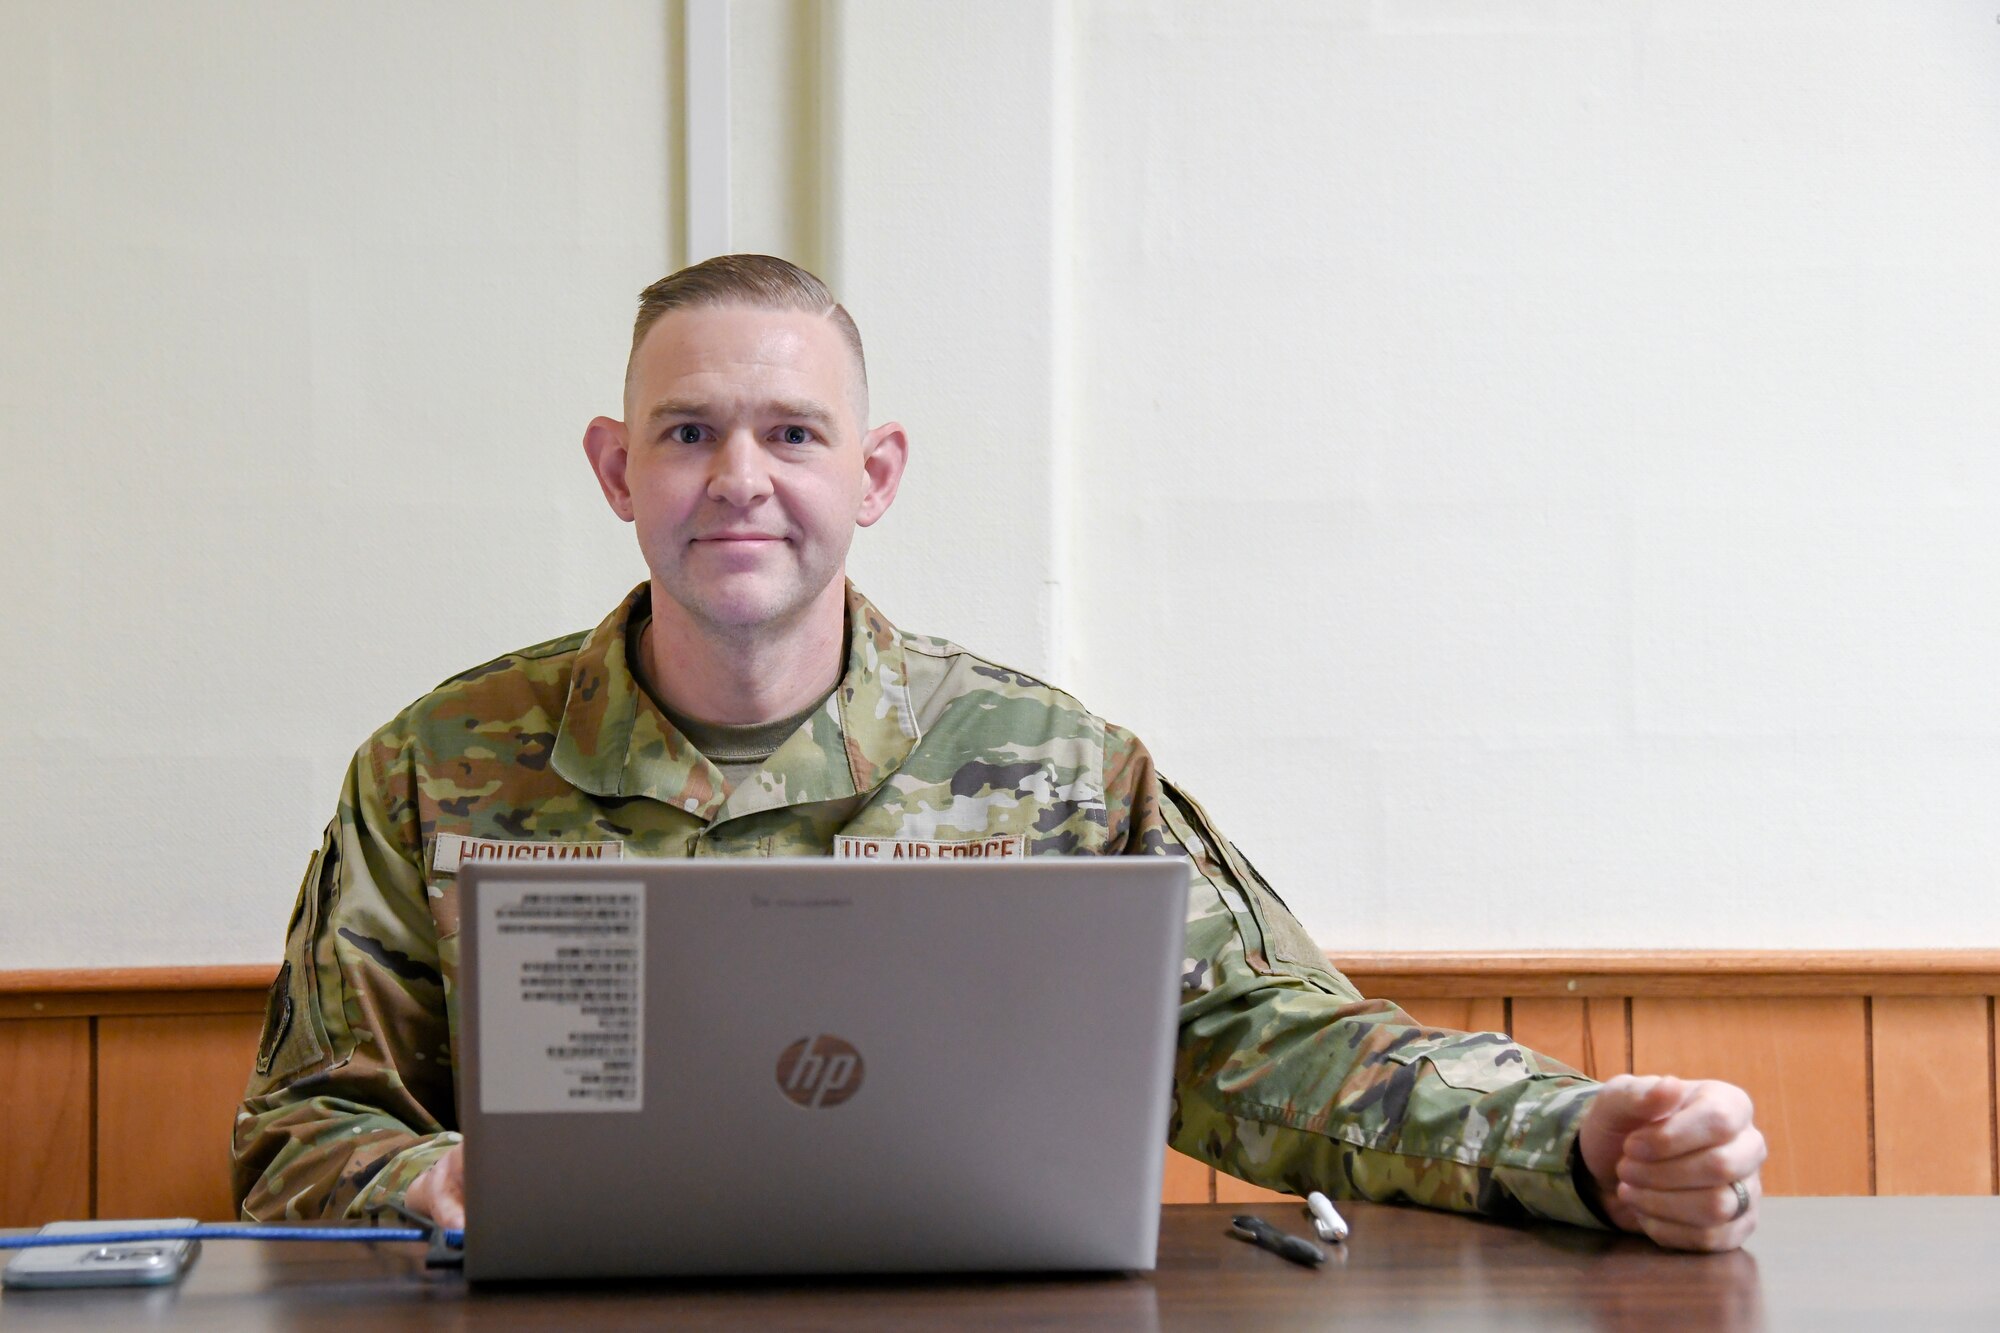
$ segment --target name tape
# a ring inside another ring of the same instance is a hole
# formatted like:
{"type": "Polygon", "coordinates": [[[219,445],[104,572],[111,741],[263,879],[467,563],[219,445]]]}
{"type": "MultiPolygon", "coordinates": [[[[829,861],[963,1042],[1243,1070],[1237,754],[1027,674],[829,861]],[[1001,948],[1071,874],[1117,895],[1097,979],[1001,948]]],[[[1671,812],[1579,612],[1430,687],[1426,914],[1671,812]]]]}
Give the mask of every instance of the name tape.
{"type": "Polygon", "coordinates": [[[848,835],[836,836],[834,848],[834,857],[898,861],[955,860],[959,859],[982,860],[1026,857],[1026,835],[1014,834],[959,841],[944,841],[859,837],[848,835]]]}
{"type": "MultiPolygon", "coordinates": [[[[624,845],[618,841],[552,842],[484,838],[440,833],[435,839],[432,862],[434,873],[455,873],[467,862],[592,862],[624,859],[624,845]]],[[[1011,834],[968,840],[920,840],[839,835],[835,839],[833,852],[836,858],[906,861],[986,860],[1024,858],[1027,854],[1025,835],[1011,834]]]]}
{"type": "Polygon", "coordinates": [[[602,861],[623,859],[624,847],[619,841],[569,842],[545,842],[483,838],[441,833],[435,840],[432,862],[434,873],[454,873],[467,861],[602,861]]]}

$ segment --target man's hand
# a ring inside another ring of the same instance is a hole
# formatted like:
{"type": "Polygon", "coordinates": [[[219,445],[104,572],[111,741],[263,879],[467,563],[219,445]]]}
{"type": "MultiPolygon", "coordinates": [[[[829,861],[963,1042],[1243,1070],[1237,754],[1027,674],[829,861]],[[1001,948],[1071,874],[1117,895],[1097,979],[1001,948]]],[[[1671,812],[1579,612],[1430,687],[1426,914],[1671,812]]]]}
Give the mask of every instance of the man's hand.
{"type": "Polygon", "coordinates": [[[405,1203],[410,1210],[433,1220],[439,1227],[450,1230],[464,1229],[465,1223],[463,1184],[462,1145],[455,1144],[419,1176],[406,1192],[405,1203]]]}
{"type": "Polygon", "coordinates": [[[1761,1191],[1759,1169],[1768,1154],[1764,1137],[1753,1124],[1751,1099],[1740,1087],[1720,1081],[1622,1075],[1608,1081],[1585,1114],[1578,1140],[1581,1155],[1597,1186],[1605,1211],[1621,1229],[1642,1232],[1666,1248],[1714,1251],[1737,1249],[1755,1228],[1761,1191]],[[1745,1208],[1733,1184],[1740,1181],[1749,1202],[1745,1208]]]}

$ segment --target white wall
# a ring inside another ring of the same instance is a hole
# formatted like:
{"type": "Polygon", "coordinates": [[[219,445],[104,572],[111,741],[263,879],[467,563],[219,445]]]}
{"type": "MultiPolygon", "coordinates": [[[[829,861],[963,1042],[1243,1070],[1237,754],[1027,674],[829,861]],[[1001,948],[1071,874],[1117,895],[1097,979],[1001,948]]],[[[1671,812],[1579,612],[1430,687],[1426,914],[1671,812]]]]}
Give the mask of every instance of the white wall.
{"type": "Polygon", "coordinates": [[[617,399],[635,292],[671,266],[669,20],[658,4],[301,5],[4,3],[0,16],[0,451],[4,464],[0,673],[14,724],[0,750],[0,967],[263,961],[276,957],[290,901],[354,747],[380,722],[445,676],[496,653],[594,622],[644,571],[627,530],[610,518],[580,456],[583,423],[617,399]]]}
{"type": "Polygon", "coordinates": [[[1234,6],[1079,4],[1078,209],[1081,489],[1103,500],[1078,533],[1078,680],[1097,708],[1131,720],[1206,799],[1329,947],[1936,946],[2000,941],[2000,32],[1992,4],[1792,3],[1265,5],[1253,24],[1234,6]]]}
{"type": "MultiPolygon", "coordinates": [[[[862,323],[879,412],[911,427],[915,470],[895,513],[857,545],[856,575],[895,618],[1049,675],[1146,737],[1332,948],[1933,945],[2000,943],[2000,448],[2000,251],[2000,33],[1991,4],[1196,4],[735,0],[732,75],[734,239],[824,270],[862,323]]],[[[678,4],[88,5],[3,0],[0,15],[0,446],[6,490],[0,679],[22,720],[0,754],[0,968],[268,960],[352,746],[412,695],[491,653],[594,622],[642,569],[577,457],[582,423],[615,403],[633,294],[679,260],[678,4]]]]}

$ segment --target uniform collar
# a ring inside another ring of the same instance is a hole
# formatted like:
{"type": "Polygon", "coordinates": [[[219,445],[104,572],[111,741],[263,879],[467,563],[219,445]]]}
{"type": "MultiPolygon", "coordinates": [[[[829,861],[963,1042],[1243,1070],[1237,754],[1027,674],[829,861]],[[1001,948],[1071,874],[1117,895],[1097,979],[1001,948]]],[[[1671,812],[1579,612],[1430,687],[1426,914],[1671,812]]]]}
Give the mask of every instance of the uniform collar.
{"type": "Polygon", "coordinates": [[[552,757],[554,770],[574,786],[599,797],[643,797],[674,805],[707,823],[786,806],[851,797],[872,791],[902,764],[919,737],[900,635],[892,624],[849,583],[846,587],[846,669],[828,702],[782,744],[769,761],[724,800],[722,776],[668,720],[637,680],[631,667],[632,629],[650,613],[650,586],[642,583],[585,639],[574,662],[567,698],[552,757]]]}

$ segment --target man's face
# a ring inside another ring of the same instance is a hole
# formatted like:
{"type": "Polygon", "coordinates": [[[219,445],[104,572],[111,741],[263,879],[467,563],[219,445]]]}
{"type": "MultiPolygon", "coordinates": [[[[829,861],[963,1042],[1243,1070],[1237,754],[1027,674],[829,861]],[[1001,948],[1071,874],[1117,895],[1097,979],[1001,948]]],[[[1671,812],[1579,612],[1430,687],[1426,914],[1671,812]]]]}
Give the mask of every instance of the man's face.
{"type": "Polygon", "coordinates": [[[788,624],[841,577],[855,527],[871,525],[886,511],[901,473],[903,435],[893,424],[863,436],[853,355],[831,321],[814,313],[731,307],[673,310],[651,326],[634,356],[626,392],[626,422],[594,421],[585,444],[612,508],[633,523],[655,586],[705,629],[726,634],[788,624]]]}

